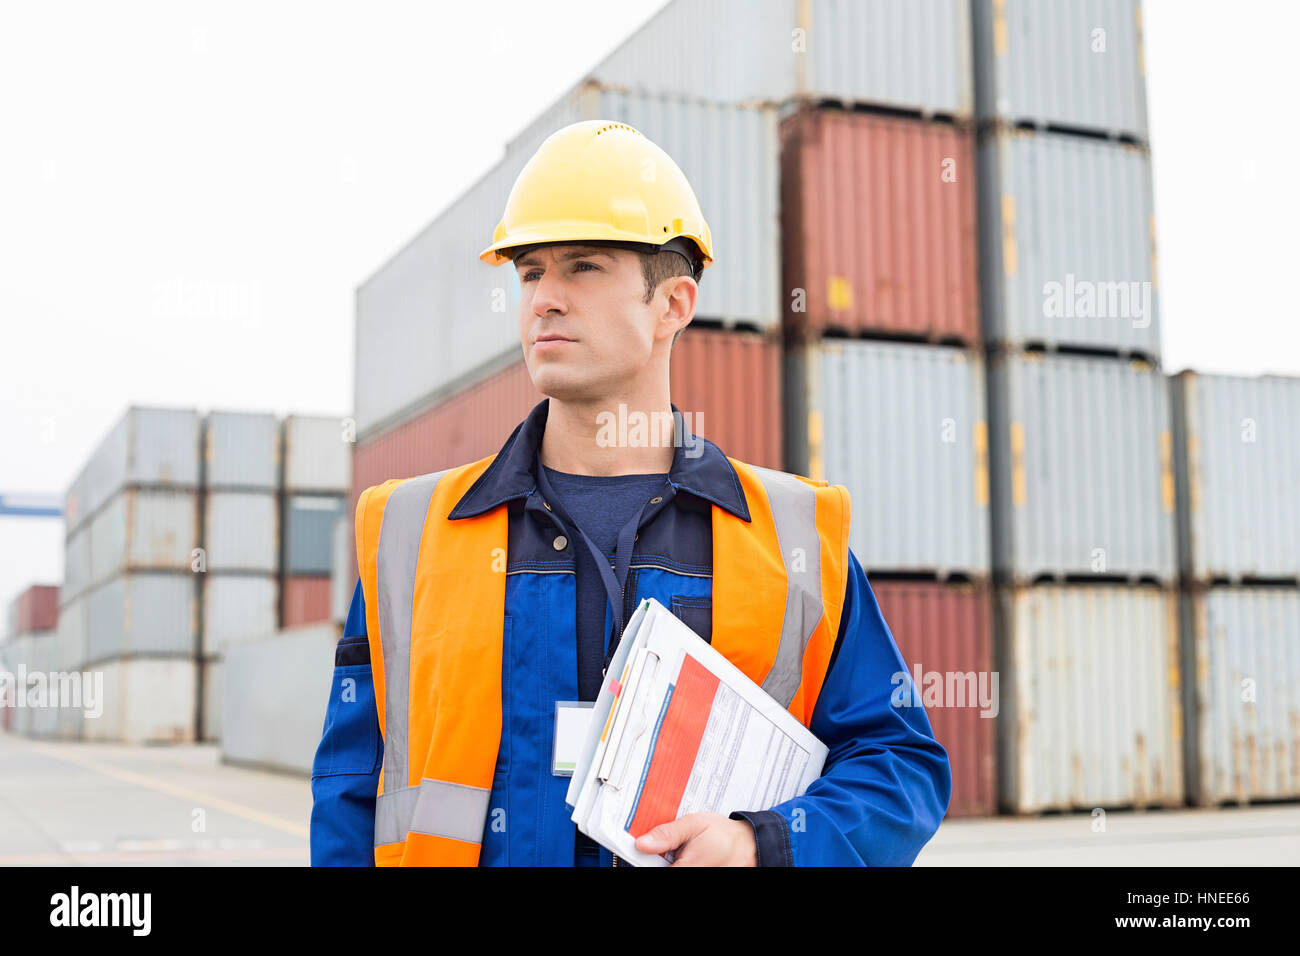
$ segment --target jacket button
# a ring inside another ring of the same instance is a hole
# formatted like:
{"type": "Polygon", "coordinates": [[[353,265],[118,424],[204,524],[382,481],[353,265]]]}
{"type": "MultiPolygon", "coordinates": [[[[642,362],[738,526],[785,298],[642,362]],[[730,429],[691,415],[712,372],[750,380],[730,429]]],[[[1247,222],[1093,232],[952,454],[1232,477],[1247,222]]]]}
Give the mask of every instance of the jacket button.
{"type": "Polygon", "coordinates": [[[661,496],[656,496],[649,500],[651,504],[657,504],[663,500],[661,496]]]}
{"type": "Polygon", "coordinates": [[[551,507],[548,503],[543,500],[543,505],[547,511],[552,511],[551,507]]]}
{"type": "Polygon", "coordinates": [[[553,544],[554,549],[558,551],[564,550],[567,545],[567,538],[563,535],[559,535],[554,539],[553,544]]]}

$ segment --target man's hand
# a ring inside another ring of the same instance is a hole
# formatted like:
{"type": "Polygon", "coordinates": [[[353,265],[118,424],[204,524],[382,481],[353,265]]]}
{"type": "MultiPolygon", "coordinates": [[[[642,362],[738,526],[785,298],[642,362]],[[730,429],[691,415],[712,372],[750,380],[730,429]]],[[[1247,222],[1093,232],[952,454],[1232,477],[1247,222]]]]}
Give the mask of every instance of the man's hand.
{"type": "Polygon", "coordinates": [[[743,820],[733,820],[720,814],[708,812],[688,813],[673,821],[657,826],[637,839],[635,845],[642,852],[661,854],[670,850],[676,850],[673,866],[757,866],[757,850],[753,828],[750,823],[743,820]]]}

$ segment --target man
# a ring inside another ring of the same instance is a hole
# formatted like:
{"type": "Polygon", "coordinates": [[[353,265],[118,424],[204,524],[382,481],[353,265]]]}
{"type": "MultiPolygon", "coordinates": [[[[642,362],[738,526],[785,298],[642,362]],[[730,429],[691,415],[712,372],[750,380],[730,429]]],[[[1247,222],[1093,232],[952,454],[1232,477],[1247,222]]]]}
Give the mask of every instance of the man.
{"type": "Polygon", "coordinates": [[[571,821],[554,733],[557,703],[595,700],[624,625],[638,601],[654,596],[809,727],[830,748],[824,771],[804,795],[773,807],[687,814],[640,837],[637,848],[654,854],[675,850],[674,865],[908,865],[939,825],[952,791],[948,760],[921,708],[894,708],[889,699],[906,669],[861,568],[847,547],[849,504],[846,489],[739,462],[686,430],[668,394],[671,343],[694,316],[700,274],[712,261],[712,240],[692,188],[669,156],[625,123],[577,122],[549,137],[519,175],[483,260],[495,265],[511,262],[520,280],[519,333],[529,375],[547,399],[538,404],[496,455],[446,472],[369,488],[358,502],[356,525],[360,579],[337,655],[334,684],[313,772],[312,855],[313,864],[616,865],[621,862],[578,832],[571,821]],[[649,427],[621,445],[609,421],[640,414],[649,427]]]}

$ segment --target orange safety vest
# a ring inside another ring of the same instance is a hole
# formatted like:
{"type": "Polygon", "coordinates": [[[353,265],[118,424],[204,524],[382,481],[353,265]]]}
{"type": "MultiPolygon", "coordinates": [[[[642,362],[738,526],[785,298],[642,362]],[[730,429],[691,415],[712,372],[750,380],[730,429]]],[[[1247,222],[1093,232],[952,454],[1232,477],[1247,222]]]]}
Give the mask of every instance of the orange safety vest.
{"type": "MultiPolygon", "coordinates": [[[[448,520],[449,513],[494,460],[495,454],[474,463],[407,480],[391,480],[363,492],[356,511],[356,541],[378,717],[385,745],[375,817],[375,865],[477,865],[502,729],[502,667],[508,515],[504,504],[478,516],[448,520]]],[[[846,488],[729,459],[739,479],[752,517],[748,522],[713,504],[712,646],[806,725],[810,724],[837,637],[847,583],[850,504],[846,488]]]]}

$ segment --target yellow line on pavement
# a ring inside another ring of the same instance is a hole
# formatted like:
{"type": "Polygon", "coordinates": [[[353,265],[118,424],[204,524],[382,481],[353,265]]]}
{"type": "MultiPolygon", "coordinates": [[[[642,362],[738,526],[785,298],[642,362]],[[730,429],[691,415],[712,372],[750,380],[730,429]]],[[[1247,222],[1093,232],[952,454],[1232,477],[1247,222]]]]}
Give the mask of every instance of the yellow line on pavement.
{"type": "Polygon", "coordinates": [[[231,814],[292,835],[305,838],[309,836],[309,828],[301,823],[286,819],[216,796],[173,784],[142,774],[109,765],[88,757],[61,752],[59,748],[33,741],[25,741],[26,745],[56,759],[75,764],[130,784],[159,792],[185,800],[202,807],[220,810],[231,814]]]}

